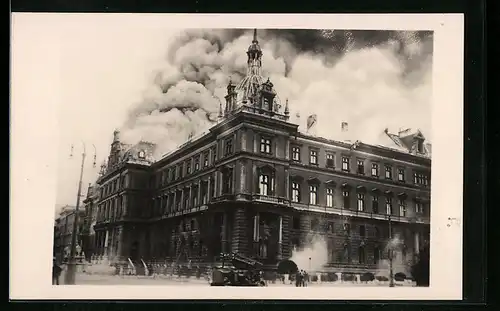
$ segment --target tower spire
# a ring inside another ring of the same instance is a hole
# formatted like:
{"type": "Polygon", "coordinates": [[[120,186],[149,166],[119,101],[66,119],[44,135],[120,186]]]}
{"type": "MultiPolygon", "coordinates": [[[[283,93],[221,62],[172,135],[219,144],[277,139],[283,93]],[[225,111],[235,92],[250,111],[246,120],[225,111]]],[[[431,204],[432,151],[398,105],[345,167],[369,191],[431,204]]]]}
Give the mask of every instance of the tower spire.
{"type": "Polygon", "coordinates": [[[254,29],[253,38],[252,44],[253,43],[258,43],[257,36],[257,29],[254,29]]]}

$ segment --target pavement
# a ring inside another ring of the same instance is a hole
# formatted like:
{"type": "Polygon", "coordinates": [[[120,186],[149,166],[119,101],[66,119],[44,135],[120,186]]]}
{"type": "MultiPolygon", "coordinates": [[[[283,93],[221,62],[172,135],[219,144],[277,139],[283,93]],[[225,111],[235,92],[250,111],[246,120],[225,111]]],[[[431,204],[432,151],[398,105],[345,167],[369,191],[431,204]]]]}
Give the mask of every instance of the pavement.
{"type": "MultiPolygon", "coordinates": [[[[155,278],[148,276],[127,276],[105,275],[81,273],[77,273],[75,281],[77,285],[176,285],[199,286],[209,286],[209,281],[203,278],[197,280],[195,277],[187,278],[183,277],[179,278],[177,276],[169,277],[160,276],[155,278]]],[[[312,282],[307,285],[310,287],[360,287],[371,287],[388,286],[388,282],[378,283],[364,283],[342,282],[312,282]]],[[[274,283],[268,282],[268,287],[294,287],[294,284],[284,284],[280,282],[274,283]]],[[[63,271],[60,280],[60,284],[64,285],[64,275],[65,271],[63,271]]],[[[415,286],[412,284],[404,284],[398,282],[397,286],[415,286]]]]}

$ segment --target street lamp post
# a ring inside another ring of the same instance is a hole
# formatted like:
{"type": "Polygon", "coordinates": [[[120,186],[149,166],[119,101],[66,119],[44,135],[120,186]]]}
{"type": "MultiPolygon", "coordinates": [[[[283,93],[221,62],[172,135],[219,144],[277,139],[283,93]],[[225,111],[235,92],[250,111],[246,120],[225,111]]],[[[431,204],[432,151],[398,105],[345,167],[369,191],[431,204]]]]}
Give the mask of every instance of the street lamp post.
{"type": "Polygon", "coordinates": [[[391,216],[390,214],[388,219],[389,225],[389,250],[388,248],[389,254],[389,287],[393,287],[395,286],[394,282],[393,267],[393,254],[392,235],[392,225],[391,216]]]}
{"type": "MultiPolygon", "coordinates": [[[[75,208],[75,212],[74,223],[72,233],[71,242],[70,257],[67,264],[67,270],[65,274],[65,285],[71,285],[75,284],[76,266],[77,266],[76,257],[76,248],[79,223],[79,209],[81,194],[83,174],[86,156],[86,152],[85,143],[82,142],[83,146],[82,158],[78,188],[76,205],[75,208]]],[[[94,160],[93,167],[95,167],[96,161],[96,149],[94,144],[94,160]]],[[[72,154],[69,156],[72,157],[72,154]]]]}

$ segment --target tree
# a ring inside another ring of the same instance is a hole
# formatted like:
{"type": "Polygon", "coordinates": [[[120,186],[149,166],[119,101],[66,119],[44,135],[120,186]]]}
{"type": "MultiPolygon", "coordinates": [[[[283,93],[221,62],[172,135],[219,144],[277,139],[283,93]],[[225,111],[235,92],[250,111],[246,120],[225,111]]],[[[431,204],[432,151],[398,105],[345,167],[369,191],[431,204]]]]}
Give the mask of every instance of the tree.
{"type": "Polygon", "coordinates": [[[429,286],[429,280],[430,274],[429,265],[430,255],[429,250],[429,246],[427,243],[420,251],[417,257],[417,261],[412,267],[412,273],[413,277],[416,282],[417,286],[425,286],[423,287],[429,286]]]}

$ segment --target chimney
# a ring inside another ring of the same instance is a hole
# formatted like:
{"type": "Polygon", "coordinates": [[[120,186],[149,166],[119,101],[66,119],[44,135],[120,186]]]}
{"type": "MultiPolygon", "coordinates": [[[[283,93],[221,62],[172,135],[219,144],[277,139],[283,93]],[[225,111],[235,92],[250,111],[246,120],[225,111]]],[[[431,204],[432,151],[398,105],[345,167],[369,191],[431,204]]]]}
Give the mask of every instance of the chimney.
{"type": "Polygon", "coordinates": [[[346,122],[342,122],[341,125],[341,131],[343,132],[347,132],[348,130],[348,123],[346,122]]]}

